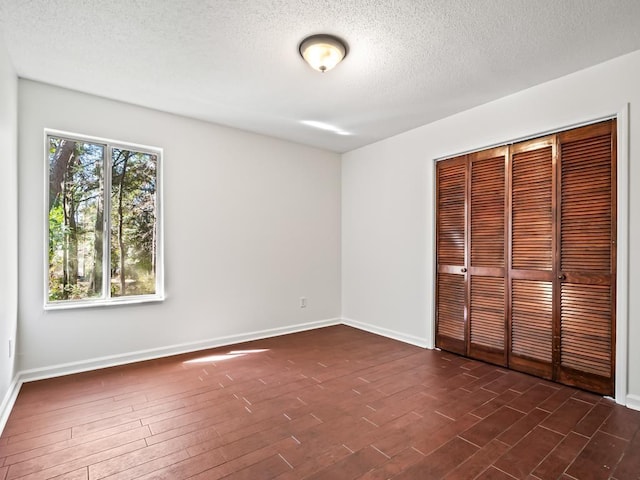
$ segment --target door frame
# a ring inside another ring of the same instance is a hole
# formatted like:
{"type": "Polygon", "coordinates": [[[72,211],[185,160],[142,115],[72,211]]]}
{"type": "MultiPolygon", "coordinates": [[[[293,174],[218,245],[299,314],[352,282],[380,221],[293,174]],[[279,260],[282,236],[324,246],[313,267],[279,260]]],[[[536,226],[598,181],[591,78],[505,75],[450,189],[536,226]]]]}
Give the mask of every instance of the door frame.
{"type": "MultiPolygon", "coordinates": [[[[628,384],[628,341],[629,319],[628,309],[629,295],[629,169],[629,104],[626,103],[616,111],[592,116],[590,118],[550,130],[490,145],[480,146],[476,149],[459,152],[433,159],[431,163],[432,193],[431,198],[432,206],[431,213],[432,243],[434,247],[431,254],[432,262],[431,269],[432,291],[435,292],[437,270],[436,251],[435,247],[436,243],[436,165],[439,161],[482,150],[512,144],[547,135],[588,125],[615,118],[617,122],[617,176],[616,180],[617,202],[616,222],[617,228],[616,296],[616,315],[615,390],[615,402],[627,406],[628,384]]],[[[431,318],[428,324],[427,348],[435,349],[435,329],[436,307],[435,297],[431,297],[431,318]]]]}

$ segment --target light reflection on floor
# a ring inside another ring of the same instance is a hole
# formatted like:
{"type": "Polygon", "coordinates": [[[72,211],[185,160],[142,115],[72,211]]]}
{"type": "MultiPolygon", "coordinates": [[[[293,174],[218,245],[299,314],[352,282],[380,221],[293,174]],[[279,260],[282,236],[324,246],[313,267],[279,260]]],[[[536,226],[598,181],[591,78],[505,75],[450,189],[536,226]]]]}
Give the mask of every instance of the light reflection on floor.
{"type": "Polygon", "coordinates": [[[183,362],[188,364],[195,363],[207,363],[218,362],[244,356],[250,354],[259,353],[264,352],[270,349],[251,349],[249,350],[233,350],[226,353],[220,353],[196,358],[183,362]]]}

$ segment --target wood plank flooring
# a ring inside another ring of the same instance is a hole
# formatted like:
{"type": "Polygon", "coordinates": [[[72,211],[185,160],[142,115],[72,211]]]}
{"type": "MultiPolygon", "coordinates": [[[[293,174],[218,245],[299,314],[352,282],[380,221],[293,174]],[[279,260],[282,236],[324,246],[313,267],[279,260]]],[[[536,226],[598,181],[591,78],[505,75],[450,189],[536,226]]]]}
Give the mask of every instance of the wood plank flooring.
{"type": "Polygon", "coordinates": [[[358,479],[603,479],[640,480],[640,414],[595,395],[443,352],[429,351],[341,325],[234,346],[24,384],[0,441],[0,479],[242,479],[315,480],[358,479]]]}

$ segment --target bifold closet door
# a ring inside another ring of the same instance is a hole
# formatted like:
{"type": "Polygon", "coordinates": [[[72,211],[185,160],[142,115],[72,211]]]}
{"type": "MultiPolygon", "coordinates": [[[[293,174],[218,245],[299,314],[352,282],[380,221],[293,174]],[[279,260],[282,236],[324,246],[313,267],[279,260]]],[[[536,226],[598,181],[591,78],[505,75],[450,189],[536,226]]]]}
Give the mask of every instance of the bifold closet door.
{"type": "Polygon", "coordinates": [[[437,209],[436,216],[436,345],[443,349],[606,395],[613,395],[615,362],[616,230],[616,121],[612,120],[544,137],[441,161],[436,166],[437,209]]]}
{"type": "Polygon", "coordinates": [[[463,156],[439,162],[436,167],[436,197],[437,206],[436,231],[436,345],[440,348],[466,356],[466,271],[466,209],[467,157],[463,156]]]}
{"type": "Polygon", "coordinates": [[[554,269],[555,208],[554,195],[556,180],[554,171],[556,155],[554,137],[550,136],[517,144],[511,147],[510,162],[511,191],[510,196],[510,268],[509,275],[510,281],[509,364],[510,368],[550,379],[553,377],[554,317],[553,301],[554,269]]]}
{"type": "Polygon", "coordinates": [[[436,345],[443,349],[501,365],[506,365],[507,361],[505,346],[506,331],[505,320],[506,297],[505,266],[506,211],[505,207],[507,147],[502,147],[439,162],[437,166],[437,232],[436,345]]]}
{"type": "Polygon", "coordinates": [[[508,147],[500,147],[468,155],[468,186],[470,210],[467,222],[469,261],[467,289],[468,307],[468,356],[501,365],[507,365],[506,345],[506,295],[507,287],[505,278],[506,264],[506,214],[505,195],[507,186],[506,181],[506,167],[508,156],[508,147]]]}
{"type": "Polygon", "coordinates": [[[558,213],[559,217],[559,260],[557,274],[557,313],[559,320],[556,331],[558,336],[557,380],[566,384],[574,385],[607,395],[612,395],[614,390],[615,310],[616,216],[616,122],[609,121],[558,134],[559,151],[558,213]]]}

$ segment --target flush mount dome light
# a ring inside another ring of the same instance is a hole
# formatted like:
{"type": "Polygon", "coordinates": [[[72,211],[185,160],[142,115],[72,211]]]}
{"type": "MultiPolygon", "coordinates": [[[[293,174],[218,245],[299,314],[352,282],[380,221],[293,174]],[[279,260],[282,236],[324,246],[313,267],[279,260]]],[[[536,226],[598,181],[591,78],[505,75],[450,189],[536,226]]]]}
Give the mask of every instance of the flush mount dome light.
{"type": "Polygon", "coordinates": [[[335,67],[347,54],[347,44],[338,38],[332,35],[324,34],[318,34],[306,38],[300,43],[299,50],[300,54],[311,67],[323,73],[335,67]]]}

